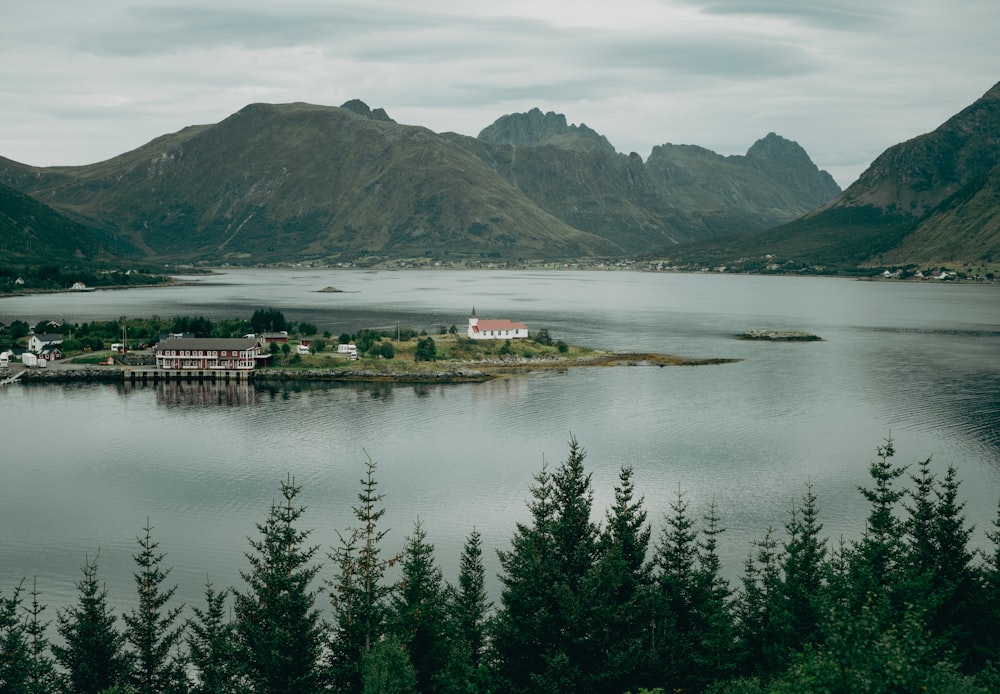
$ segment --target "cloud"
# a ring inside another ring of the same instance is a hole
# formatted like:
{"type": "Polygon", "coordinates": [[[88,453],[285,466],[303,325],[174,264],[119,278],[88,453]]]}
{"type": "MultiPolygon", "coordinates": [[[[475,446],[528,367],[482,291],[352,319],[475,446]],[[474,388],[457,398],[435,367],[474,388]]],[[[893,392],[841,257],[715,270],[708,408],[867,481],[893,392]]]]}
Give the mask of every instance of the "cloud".
{"type": "Polygon", "coordinates": [[[0,29],[0,155],[37,165],[89,163],[116,155],[191,124],[218,122],[252,101],[304,101],[334,106],[357,97],[404,123],[474,135],[501,115],[537,107],[565,114],[569,122],[589,124],[622,151],[647,155],[653,146],[667,142],[698,144],[723,154],[741,153],[770,130],[799,142],[818,165],[831,171],[842,185],[849,183],[886,147],[932,129],[982,94],[1000,77],[1000,54],[994,47],[1000,7],[994,0],[903,0],[826,2],[785,0],[632,0],[625,6],[594,0],[510,1],[500,4],[429,0],[416,4],[392,0],[217,0],[128,3],[121,0],[47,0],[43,3],[9,3],[0,29]]]}

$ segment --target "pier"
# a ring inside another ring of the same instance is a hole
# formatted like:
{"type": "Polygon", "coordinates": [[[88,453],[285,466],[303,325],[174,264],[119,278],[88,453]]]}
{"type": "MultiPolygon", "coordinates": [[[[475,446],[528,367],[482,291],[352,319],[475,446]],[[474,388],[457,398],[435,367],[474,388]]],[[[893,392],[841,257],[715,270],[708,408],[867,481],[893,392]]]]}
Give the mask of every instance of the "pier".
{"type": "Polygon", "coordinates": [[[189,383],[204,382],[231,383],[253,383],[254,371],[249,369],[241,370],[203,369],[166,370],[153,367],[149,368],[140,367],[124,369],[123,379],[133,385],[155,384],[159,382],[185,382],[189,383]]]}

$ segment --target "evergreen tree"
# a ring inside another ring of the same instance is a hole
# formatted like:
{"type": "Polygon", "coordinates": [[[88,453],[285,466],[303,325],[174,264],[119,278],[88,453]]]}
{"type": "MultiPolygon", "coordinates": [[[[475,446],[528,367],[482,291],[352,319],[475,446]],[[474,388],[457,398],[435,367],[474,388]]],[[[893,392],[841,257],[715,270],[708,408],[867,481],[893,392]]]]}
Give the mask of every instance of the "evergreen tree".
{"type": "Polygon", "coordinates": [[[447,628],[443,577],[433,558],[434,547],[427,542],[426,535],[418,519],[415,524],[413,533],[407,538],[401,560],[402,576],[398,592],[393,597],[391,603],[391,630],[406,651],[416,676],[417,690],[424,694],[430,694],[438,690],[437,682],[444,671],[448,655],[447,628]]]}
{"type": "Polygon", "coordinates": [[[935,489],[935,514],[932,529],[937,560],[933,564],[933,586],[935,611],[929,615],[929,627],[957,657],[959,665],[971,665],[972,654],[976,647],[975,622],[980,588],[973,565],[973,556],[968,545],[973,528],[966,525],[962,510],[965,504],[958,501],[958,487],[957,470],[949,465],[944,476],[935,489]]]}
{"type": "Polygon", "coordinates": [[[492,606],[485,588],[485,571],[482,559],[482,547],[481,534],[474,529],[466,540],[460,559],[458,583],[446,589],[449,630],[449,650],[447,666],[440,683],[441,691],[450,694],[484,694],[491,689],[490,673],[485,658],[487,642],[487,623],[492,606]]]}
{"type": "Polygon", "coordinates": [[[501,566],[501,607],[492,623],[492,643],[502,690],[513,692],[531,692],[532,677],[544,669],[546,658],[552,649],[550,628],[555,608],[550,592],[555,581],[554,568],[548,558],[555,552],[551,529],[556,513],[553,481],[547,465],[543,463],[542,471],[535,475],[528,506],[532,519],[531,524],[517,522],[510,550],[497,550],[501,566]]]}
{"type": "Polygon", "coordinates": [[[977,638],[974,656],[976,663],[985,663],[996,672],[998,681],[1000,681],[1000,619],[1000,503],[998,503],[998,510],[992,524],[992,528],[986,534],[992,546],[983,552],[984,561],[979,573],[979,587],[976,593],[978,600],[971,606],[976,609],[977,617],[973,622],[977,638]]]}
{"type": "Polygon", "coordinates": [[[784,546],[783,579],[781,591],[784,613],[788,623],[789,648],[799,650],[819,638],[822,609],[821,597],[825,589],[824,576],[827,551],[826,540],[819,537],[823,527],[818,518],[817,500],[812,490],[812,485],[808,484],[800,507],[793,506],[790,519],[786,525],[787,539],[784,546]]]}
{"type": "Polygon", "coordinates": [[[586,587],[597,556],[597,527],[590,519],[593,494],[590,485],[590,475],[583,470],[584,451],[572,437],[569,455],[552,476],[544,466],[531,493],[535,500],[529,503],[533,525],[517,524],[511,550],[498,552],[502,568],[501,610],[497,615],[494,642],[500,662],[500,672],[510,690],[515,691],[576,691],[585,687],[595,665],[588,661],[592,620],[586,587]]]}
{"type": "Polygon", "coordinates": [[[906,492],[893,485],[905,472],[907,468],[893,465],[894,446],[891,437],[877,451],[877,459],[868,465],[873,484],[872,488],[858,487],[871,506],[863,537],[852,544],[848,558],[850,591],[847,596],[849,607],[856,612],[865,606],[871,606],[871,615],[886,625],[901,619],[904,609],[904,538],[905,526],[897,516],[897,505],[905,496],[906,492]]]}
{"type": "Polygon", "coordinates": [[[158,543],[152,540],[152,529],[147,518],[143,537],[137,537],[140,550],[133,557],[138,569],[134,574],[139,603],[138,608],[124,615],[126,641],[131,647],[131,684],[136,694],[158,694],[182,689],[184,679],[184,663],[173,653],[182,642],[183,630],[177,620],[184,606],[167,607],[176,591],[176,586],[165,589],[161,586],[170,573],[160,567],[165,555],[157,552],[158,543]]]}
{"type": "Polygon", "coordinates": [[[699,688],[705,677],[699,641],[706,633],[707,625],[704,620],[709,613],[706,602],[710,595],[704,591],[709,584],[704,578],[699,565],[698,531],[688,512],[688,503],[679,487],[654,552],[655,584],[650,642],[651,671],[656,681],[670,688],[686,690],[699,688]]]}
{"type": "Polygon", "coordinates": [[[301,489],[290,477],[279,485],[284,504],[272,504],[267,520],[257,526],[261,539],[249,540],[253,551],[246,554],[251,570],[240,573],[247,584],[247,591],[235,595],[236,631],[245,677],[251,691],[272,694],[306,694],[320,690],[322,684],[318,661],[322,646],[323,628],[318,610],[314,607],[315,593],[309,588],[320,567],[310,564],[317,548],[303,546],[310,533],[295,528],[305,509],[293,504],[301,489]]]}
{"type": "Polygon", "coordinates": [[[417,677],[405,647],[395,637],[390,635],[376,643],[365,653],[361,666],[363,686],[361,694],[424,694],[417,686],[417,677]]]}
{"type": "Polygon", "coordinates": [[[340,545],[329,555],[338,567],[336,576],[330,584],[330,594],[334,617],[333,631],[328,646],[330,672],[338,691],[352,693],[362,692],[362,678],[361,665],[366,655],[383,636],[389,599],[395,588],[384,583],[385,572],[400,559],[396,555],[385,560],[381,556],[381,542],[389,530],[379,529],[379,523],[385,512],[374,475],[376,464],[368,457],[366,465],[366,476],[361,480],[362,490],[358,496],[359,505],[352,508],[361,527],[351,529],[345,534],[340,534],[340,545]]]}
{"type": "Polygon", "coordinates": [[[62,671],[60,686],[68,694],[97,694],[112,687],[124,685],[128,681],[129,665],[124,649],[124,637],[116,628],[114,615],[107,602],[107,590],[98,582],[98,566],[96,555],[93,561],[87,559],[82,569],[83,577],[77,584],[79,603],[57,612],[57,631],[65,643],[52,645],[53,654],[62,671]]]}
{"type": "Polygon", "coordinates": [[[701,625],[694,635],[695,640],[694,661],[701,682],[727,678],[736,666],[734,653],[735,633],[730,601],[733,595],[728,582],[721,574],[721,564],[717,549],[719,535],[725,530],[720,526],[714,499],[704,519],[704,526],[698,544],[698,567],[696,584],[699,601],[698,613],[701,625]]]}
{"type": "Polygon", "coordinates": [[[10,597],[5,597],[0,591],[0,694],[17,693],[27,691],[30,674],[30,647],[21,615],[23,604],[23,581],[15,587],[10,597]]]}
{"type": "Polygon", "coordinates": [[[778,551],[778,544],[774,537],[773,529],[769,528],[763,539],[754,543],[756,551],[747,559],[741,582],[741,589],[737,603],[737,633],[744,670],[768,678],[783,670],[787,663],[788,626],[782,601],[781,566],[784,561],[778,551]]]}
{"type": "Polygon", "coordinates": [[[240,690],[238,686],[234,625],[226,619],[225,602],[230,590],[216,591],[211,582],[207,580],[205,590],[205,609],[193,606],[194,618],[187,622],[187,640],[190,662],[197,674],[197,680],[192,690],[194,694],[237,694],[240,690]]]}
{"type": "Polygon", "coordinates": [[[42,615],[47,607],[39,602],[39,593],[37,589],[37,579],[34,579],[32,588],[30,605],[25,608],[24,631],[28,644],[29,656],[28,678],[24,690],[25,694],[48,694],[56,689],[56,676],[54,662],[50,654],[50,644],[47,636],[47,632],[50,622],[42,621],[42,615]]]}
{"type": "Polygon", "coordinates": [[[591,615],[592,653],[596,673],[593,683],[594,691],[617,692],[629,691],[643,683],[644,642],[652,577],[647,555],[651,535],[643,498],[636,499],[631,468],[623,466],[620,470],[614,505],[606,514],[606,523],[599,539],[599,558],[594,569],[589,590],[593,607],[591,615]]]}

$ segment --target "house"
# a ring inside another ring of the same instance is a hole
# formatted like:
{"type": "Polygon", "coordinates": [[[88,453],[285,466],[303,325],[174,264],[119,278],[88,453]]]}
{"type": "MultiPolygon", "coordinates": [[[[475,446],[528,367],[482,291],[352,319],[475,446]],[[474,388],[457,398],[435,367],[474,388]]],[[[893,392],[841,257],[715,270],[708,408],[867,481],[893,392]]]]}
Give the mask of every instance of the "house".
{"type": "Polygon", "coordinates": [[[288,343],[288,335],[287,331],[281,331],[279,332],[268,332],[262,333],[260,337],[264,346],[266,346],[272,343],[283,344],[288,343]]]}
{"type": "Polygon", "coordinates": [[[528,338],[528,329],[526,324],[505,319],[478,319],[474,307],[468,321],[468,337],[472,339],[489,340],[524,339],[528,338]]]}
{"type": "Polygon", "coordinates": [[[208,369],[229,370],[251,370],[271,356],[262,352],[261,342],[255,338],[168,338],[159,342],[156,346],[155,351],[157,368],[165,370],[204,370],[208,369]]]}
{"type": "Polygon", "coordinates": [[[28,344],[28,350],[36,354],[40,354],[45,348],[62,344],[63,336],[57,333],[46,333],[44,334],[33,334],[29,337],[28,344]]]}
{"type": "Polygon", "coordinates": [[[55,361],[62,358],[62,353],[58,346],[50,346],[43,349],[38,356],[47,361],[55,361]]]}

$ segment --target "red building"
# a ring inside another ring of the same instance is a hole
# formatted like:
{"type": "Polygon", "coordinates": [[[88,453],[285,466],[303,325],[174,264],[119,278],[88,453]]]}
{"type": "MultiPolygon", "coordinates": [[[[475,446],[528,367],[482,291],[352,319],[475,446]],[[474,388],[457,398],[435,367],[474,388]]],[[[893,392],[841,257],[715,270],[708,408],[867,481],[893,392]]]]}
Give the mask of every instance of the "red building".
{"type": "Polygon", "coordinates": [[[210,369],[233,370],[251,370],[271,356],[262,352],[260,340],[254,338],[167,338],[159,342],[155,348],[157,368],[168,370],[205,370],[210,369]]]}

